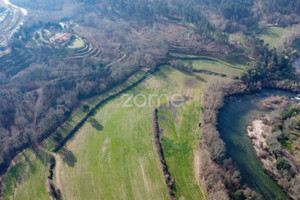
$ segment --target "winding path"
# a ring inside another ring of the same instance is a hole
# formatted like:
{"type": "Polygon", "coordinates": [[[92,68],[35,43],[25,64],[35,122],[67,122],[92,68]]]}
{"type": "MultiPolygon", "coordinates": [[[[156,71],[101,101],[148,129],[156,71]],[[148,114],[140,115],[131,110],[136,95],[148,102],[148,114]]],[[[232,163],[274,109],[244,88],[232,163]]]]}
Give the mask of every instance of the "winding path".
{"type": "Polygon", "coordinates": [[[17,6],[11,3],[7,0],[2,0],[4,3],[14,8],[19,9],[21,10],[25,17],[28,13],[27,10],[23,8],[17,6]]]}
{"type": "Polygon", "coordinates": [[[128,55],[127,54],[126,52],[122,57],[117,60],[114,61],[110,63],[103,67],[106,68],[113,65],[114,64],[119,62],[124,59],[126,59],[124,58],[128,55]]]}
{"type": "Polygon", "coordinates": [[[26,17],[28,15],[28,11],[25,9],[17,6],[9,2],[9,0],[0,0],[0,5],[4,7],[8,11],[10,16],[6,16],[4,20],[0,25],[1,32],[3,32],[0,35],[0,45],[5,46],[7,46],[9,41],[12,37],[14,33],[18,32],[22,25],[25,23],[26,17]]]}

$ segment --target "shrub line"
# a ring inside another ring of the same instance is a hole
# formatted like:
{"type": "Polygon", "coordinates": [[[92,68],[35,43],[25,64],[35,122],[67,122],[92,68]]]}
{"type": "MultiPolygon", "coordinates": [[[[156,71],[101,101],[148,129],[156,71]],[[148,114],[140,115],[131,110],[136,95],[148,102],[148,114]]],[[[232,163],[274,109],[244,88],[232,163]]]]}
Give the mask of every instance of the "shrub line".
{"type": "Polygon", "coordinates": [[[171,200],[176,200],[176,198],[174,194],[174,180],[172,177],[165,160],[164,155],[163,149],[161,144],[160,141],[158,118],[157,114],[158,112],[159,111],[155,108],[152,115],[152,130],[154,143],[156,151],[159,157],[159,159],[161,163],[161,168],[163,172],[165,181],[168,188],[168,194],[171,200]]]}
{"type": "Polygon", "coordinates": [[[53,178],[54,172],[53,172],[56,165],[56,161],[54,157],[55,156],[51,156],[49,163],[49,173],[47,181],[47,185],[49,189],[49,194],[54,197],[55,200],[60,200],[62,199],[61,190],[55,186],[54,181],[53,183],[53,178]]]}

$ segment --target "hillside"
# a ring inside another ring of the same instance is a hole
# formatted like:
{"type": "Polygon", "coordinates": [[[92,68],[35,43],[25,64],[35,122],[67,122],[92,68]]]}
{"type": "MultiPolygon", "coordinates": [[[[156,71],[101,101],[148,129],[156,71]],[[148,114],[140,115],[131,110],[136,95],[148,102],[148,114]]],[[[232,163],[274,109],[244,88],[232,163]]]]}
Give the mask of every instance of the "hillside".
{"type": "Polygon", "coordinates": [[[27,193],[29,199],[38,196],[44,199],[50,193],[55,198],[75,199],[94,198],[96,194],[104,198],[129,199],[140,198],[168,199],[167,194],[190,199],[218,198],[223,195],[232,199],[236,191],[242,189],[239,172],[234,163],[223,155],[226,148],[217,135],[207,136],[207,126],[201,127],[203,114],[213,121],[222,100],[232,90],[238,93],[237,84],[247,92],[267,87],[285,89],[297,92],[300,88],[299,73],[292,64],[299,57],[292,45],[300,36],[300,0],[268,0],[190,0],[186,2],[178,0],[53,0],[0,0],[0,53],[0,196],[10,199],[15,195],[22,196],[27,187],[34,187],[27,177],[20,174],[21,169],[27,170],[37,182],[47,182],[35,193],[27,193]],[[179,94],[187,98],[183,108],[174,108],[156,103],[146,108],[125,109],[116,107],[122,102],[121,95],[129,92],[136,95],[169,94],[179,94]],[[220,170],[219,182],[214,186],[221,188],[218,194],[209,186],[210,180],[203,180],[196,163],[199,142],[209,138],[207,150],[213,164],[212,170],[220,170]],[[158,112],[158,122],[160,129],[160,144],[164,154],[156,154],[151,133],[151,113],[155,107],[158,112]],[[53,158],[57,163],[50,181],[46,177],[38,178],[36,174],[44,174],[53,158]],[[204,99],[216,94],[216,103],[210,106],[204,99]],[[115,182],[120,182],[119,188],[115,188],[115,182]],[[219,146],[209,146],[209,141],[219,146]],[[171,175],[166,179],[166,170],[171,175]],[[138,174],[133,171],[140,167],[138,174]],[[40,170],[32,166],[42,166],[40,170]],[[97,190],[100,185],[105,189],[97,190]],[[215,81],[219,87],[214,88],[215,81]]]}

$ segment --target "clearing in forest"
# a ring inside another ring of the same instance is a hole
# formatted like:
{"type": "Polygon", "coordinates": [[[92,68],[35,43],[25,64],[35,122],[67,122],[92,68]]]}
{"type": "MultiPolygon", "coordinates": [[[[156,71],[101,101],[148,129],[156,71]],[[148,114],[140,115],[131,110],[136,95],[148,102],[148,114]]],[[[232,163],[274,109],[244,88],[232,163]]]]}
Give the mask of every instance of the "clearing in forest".
{"type": "Polygon", "coordinates": [[[284,36],[286,29],[282,27],[272,26],[268,26],[261,34],[257,35],[272,47],[276,47],[280,44],[284,42],[284,36]]]}

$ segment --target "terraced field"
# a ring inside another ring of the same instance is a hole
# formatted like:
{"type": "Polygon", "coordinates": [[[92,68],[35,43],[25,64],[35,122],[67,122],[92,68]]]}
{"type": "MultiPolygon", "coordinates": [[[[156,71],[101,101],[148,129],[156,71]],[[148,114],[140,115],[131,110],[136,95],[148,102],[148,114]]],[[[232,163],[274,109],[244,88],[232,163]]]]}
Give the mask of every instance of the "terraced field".
{"type": "Polygon", "coordinates": [[[31,52],[27,50],[17,49],[16,48],[13,52],[4,56],[0,57],[0,64],[1,62],[0,68],[0,72],[3,72],[9,76],[13,76],[15,75],[26,68],[32,63],[35,61],[35,58],[31,52]]]}
{"type": "MultiPolygon", "coordinates": [[[[76,61],[80,61],[84,58],[91,57],[100,57],[102,54],[102,49],[94,45],[87,40],[75,34],[71,34],[72,30],[67,28],[62,28],[60,29],[55,26],[51,26],[46,29],[45,27],[41,27],[34,32],[32,39],[35,43],[39,45],[43,45],[51,48],[55,54],[56,50],[58,52],[55,58],[61,60],[76,61]]],[[[60,23],[65,27],[63,23],[60,23]]]]}
{"type": "Polygon", "coordinates": [[[78,37],[79,38],[76,38],[74,42],[68,47],[69,55],[70,58],[75,60],[79,60],[85,57],[91,56],[93,57],[97,57],[101,56],[102,52],[102,50],[96,47],[95,47],[91,44],[83,39],[78,37]]]}
{"type": "MultiPolygon", "coordinates": [[[[8,0],[0,0],[0,31],[1,29],[0,36],[0,48],[1,46],[5,47],[10,39],[14,33],[18,31],[25,21],[27,13],[28,12],[24,9],[11,4],[8,0]]],[[[12,77],[21,71],[26,68],[35,61],[35,57],[31,53],[29,50],[25,49],[16,48],[12,50],[10,48],[3,52],[0,51],[0,72],[5,73],[8,77],[12,77]]],[[[0,80],[1,82],[5,80],[0,80]]]]}
{"type": "Polygon", "coordinates": [[[86,44],[85,43],[82,38],[78,38],[78,36],[73,43],[67,48],[73,49],[77,49],[82,47],[86,44]]]}

